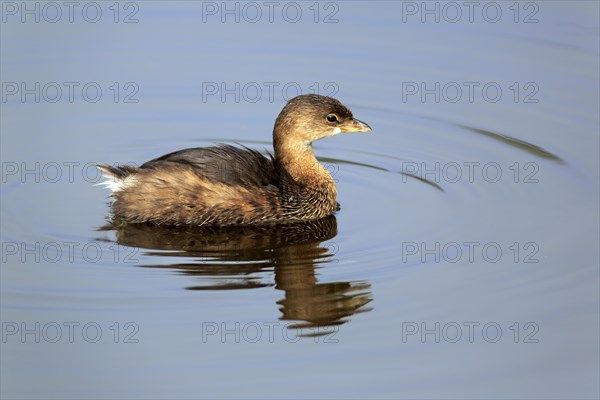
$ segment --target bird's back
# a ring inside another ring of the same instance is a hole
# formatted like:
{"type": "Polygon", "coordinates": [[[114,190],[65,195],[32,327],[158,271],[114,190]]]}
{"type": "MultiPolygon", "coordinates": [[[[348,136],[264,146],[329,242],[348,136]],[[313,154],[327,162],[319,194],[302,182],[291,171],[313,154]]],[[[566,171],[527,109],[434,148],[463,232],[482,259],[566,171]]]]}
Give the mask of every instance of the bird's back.
{"type": "Polygon", "coordinates": [[[257,151],[246,147],[237,147],[229,145],[221,145],[205,148],[191,148],[173,152],[147,162],[140,167],[144,169],[160,168],[170,163],[189,165],[196,173],[200,177],[215,183],[220,183],[232,185],[240,185],[250,187],[257,187],[266,186],[270,184],[277,185],[278,178],[272,157],[267,158],[257,151]]]}

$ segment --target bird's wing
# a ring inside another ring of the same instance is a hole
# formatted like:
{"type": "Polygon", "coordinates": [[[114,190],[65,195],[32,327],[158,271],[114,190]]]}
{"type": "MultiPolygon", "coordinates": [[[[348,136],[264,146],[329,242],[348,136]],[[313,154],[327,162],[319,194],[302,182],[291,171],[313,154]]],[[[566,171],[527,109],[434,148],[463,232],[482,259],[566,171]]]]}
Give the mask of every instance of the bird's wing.
{"type": "Polygon", "coordinates": [[[144,169],[152,169],[174,164],[184,164],[190,166],[198,176],[212,182],[233,185],[260,186],[277,185],[278,175],[274,166],[272,157],[268,158],[257,151],[245,147],[241,148],[228,145],[221,145],[213,147],[197,148],[190,148],[167,154],[147,162],[140,167],[144,169]]]}

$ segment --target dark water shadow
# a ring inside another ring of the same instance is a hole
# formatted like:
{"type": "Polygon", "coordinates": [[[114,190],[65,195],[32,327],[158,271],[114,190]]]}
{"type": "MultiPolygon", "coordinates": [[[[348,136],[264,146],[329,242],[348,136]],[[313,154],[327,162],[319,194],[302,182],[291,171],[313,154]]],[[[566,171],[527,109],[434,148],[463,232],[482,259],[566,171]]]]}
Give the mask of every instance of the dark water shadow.
{"type": "MultiPolygon", "coordinates": [[[[436,122],[443,122],[460,128],[489,138],[526,152],[537,157],[555,162],[559,164],[567,164],[567,162],[557,155],[537,145],[527,141],[507,134],[474,127],[462,124],[452,120],[439,118],[420,113],[410,114],[391,108],[383,107],[372,107],[363,105],[361,108],[380,112],[403,115],[410,115],[415,116],[436,122]]],[[[560,44],[553,43],[555,46],[560,44]]]]}
{"type": "Polygon", "coordinates": [[[566,163],[560,157],[546,150],[541,147],[521,139],[516,138],[509,135],[463,125],[456,125],[464,129],[490,138],[527,152],[537,157],[553,161],[562,164],[566,163]]]}
{"type": "MultiPolygon", "coordinates": [[[[362,163],[338,159],[334,158],[318,157],[319,161],[326,163],[325,166],[335,179],[335,174],[337,171],[337,169],[330,169],[332,165],[337,168],[337,164],[343,164],[352,165],[388,172],[393,172],[388,169],[381,167],[373,165],[362,163]],[[326,164],[328,163],[333,163],[333,164],[326,164]]],[[[446,191],[439,185],[434,182],[427,179],[407,172],[401,171],[397,172],[409,178],[414,179],[418,181],[426,184],[442,192],[446,191]]],[[[385,155],[375,153],[365,152],[360,152],[358,153],[377,155],[375,156],[389,158],[397,160],[402,160],[402,158],[385,155]]]]}
{"type": "MultiPolygon", "coordinates": [[[[187,290],[234,290],[259,288],[272,286],[285,294],[277,303],[281,312],[280,320],[295,321],[289,328],[305,328],[309,330],[322,327],[332,327],[348,322],[349,317],[359,312],[371,311],[364,306],[372,300],[370,284],[365,281],[318,282],[317,269],[325,267],[335,267],[338,245],[332,240],[337,234],[337,222],[334,215],[317,221],[274,226],[240,227],[168,227],[139,224],[110,224],[100,229],[115,231],[117,243],[124,246],[148,249],[145,254],[157,258],[157,262],[139,265],[146,268],[168,268],[197,279],[198,284],[186,287],[187,290]],[[159,257],[185,257],[182,263],[160,264],[159,257]]],[[[327,330],[315,329],[324,334],[327,330]]],[[[310,336],[315,332],[304,334],[310,336]]]]}

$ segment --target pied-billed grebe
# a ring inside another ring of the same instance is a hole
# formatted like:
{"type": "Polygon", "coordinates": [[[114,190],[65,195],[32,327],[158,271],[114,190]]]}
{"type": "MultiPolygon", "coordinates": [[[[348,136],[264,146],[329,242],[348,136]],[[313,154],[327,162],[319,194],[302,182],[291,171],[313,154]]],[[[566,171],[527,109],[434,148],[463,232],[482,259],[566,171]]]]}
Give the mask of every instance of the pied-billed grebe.
{"type": "Polygon", "coordinates": [[[290,100],[278,116],[273,131],[274,156],[267,158],[255,150],[224,145],[204,148],[191,148],[170,153],[145,163],[141,167],[97,165],[108,179],[104,184],[112,190],[114,218],[125,222],[176,225],[236,225],[268,223],[282,223],[318,219],[332,214],[336,206],[336,185],[328,171],[316,160],[312,148],[312,141],[346,132],[368,132],[372,129],[366,124],[354,118],[350,110],[334,98],[311,94],[298,96],[290,100]]]}

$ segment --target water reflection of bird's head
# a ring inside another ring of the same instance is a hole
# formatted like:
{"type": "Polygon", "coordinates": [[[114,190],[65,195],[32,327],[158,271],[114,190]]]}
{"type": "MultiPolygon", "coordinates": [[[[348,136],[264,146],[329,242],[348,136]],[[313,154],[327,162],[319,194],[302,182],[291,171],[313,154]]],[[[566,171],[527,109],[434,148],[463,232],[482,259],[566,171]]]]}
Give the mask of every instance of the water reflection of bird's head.
{"type": "Polygon", "coordinates": [[[199,227],[171,227],[140,224],[112,224],[104,228],[116,231],[116,239],[120,245],[147,249],[146,255],[163,257],[169,264],[158,262],[142,266],[149,268],[170,268],[185,274],[200,278],[200,284],[185,288],[189,290],[220,290],[245,289],[269,286],[274,286],[285,293],[285,297],[278,302],[284,320],[301,320],[315,326],[342,324],[342,318],[353,314],[370,300],[369,284],[364,282],[340,282],[318,283],[315,269],[335,263],[336,244],[332,240],[337,234],[337,221],[334,215],[319,220],[290,224],[267,226],[199,227]],[[177,257],[186,257],[185,262],[177,262],[177,257]],[[272,277],[273,271],[275,275],[274,284],[272,277]]]}

